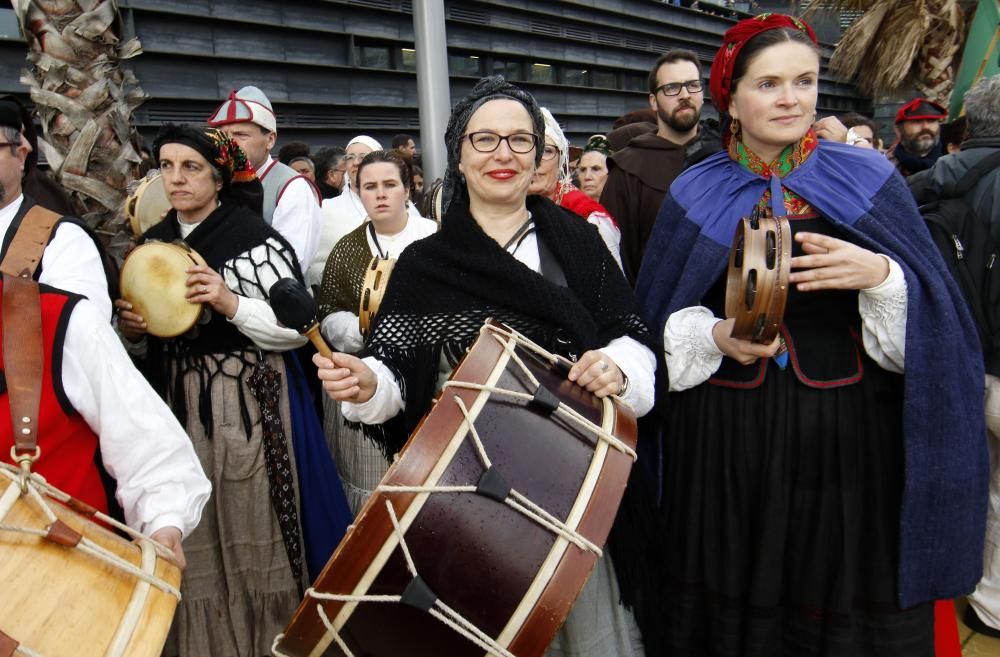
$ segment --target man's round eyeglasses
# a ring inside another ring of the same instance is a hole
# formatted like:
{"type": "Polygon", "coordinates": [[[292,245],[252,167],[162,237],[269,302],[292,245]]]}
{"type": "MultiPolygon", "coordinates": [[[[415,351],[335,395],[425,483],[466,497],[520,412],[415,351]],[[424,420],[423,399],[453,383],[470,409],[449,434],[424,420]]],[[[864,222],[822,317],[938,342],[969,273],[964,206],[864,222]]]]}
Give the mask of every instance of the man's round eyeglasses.
{"type": "Polygon", "coordinates": [[[658,87],[657,91],[661,93],[665,96],[675,96],[679,94],[682,88],[686,88],[689,93],[694,94],[702,91],[703,85],[702,80],[689,80],[689,81],[669,83],[664,84],[658,87]]]}
{"type": "Polygon", "coordinates": [[[492,132],[475,132],[464,135],[475,151],[486,153],[495,151],[502,141],[506,141],[509,148],[514,153],[523,154],[531,152],[537,146],[537,136],[531,133],[518,133],[502,136],[492,132]]]}

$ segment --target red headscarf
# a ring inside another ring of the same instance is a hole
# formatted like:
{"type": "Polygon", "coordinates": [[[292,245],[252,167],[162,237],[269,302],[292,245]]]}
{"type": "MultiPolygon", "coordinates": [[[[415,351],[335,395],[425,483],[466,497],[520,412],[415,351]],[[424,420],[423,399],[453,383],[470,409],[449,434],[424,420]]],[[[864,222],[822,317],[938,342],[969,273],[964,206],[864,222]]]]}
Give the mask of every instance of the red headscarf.
{"type": "Polygon", "coordinates": [[[713,61],[710,78],[710,89],[713,102],[720,112],[727,112],[730,104],[733,82],[732,77],[735,64],[739,54],[748,41],[760,33],[773,29],[790,28],[805,32],[813,42],[817,43],[816,37],[811,27],[800,19],[782,14],[765,13],[741,21],[725,32],[723,42],[713,61]]]}

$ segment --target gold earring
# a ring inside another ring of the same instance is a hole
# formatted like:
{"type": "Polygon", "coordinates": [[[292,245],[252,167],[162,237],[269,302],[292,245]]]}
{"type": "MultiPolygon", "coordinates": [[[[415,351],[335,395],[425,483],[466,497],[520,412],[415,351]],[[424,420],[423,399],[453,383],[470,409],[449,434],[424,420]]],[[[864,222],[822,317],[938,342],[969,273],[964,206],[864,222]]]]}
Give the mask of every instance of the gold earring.
{"type": "Polygon", "coordinates": [[[732,117],[730,124],[730,131],[733,138],[737,136],[740,130],[740,124],[738,119],[732,117]]]}

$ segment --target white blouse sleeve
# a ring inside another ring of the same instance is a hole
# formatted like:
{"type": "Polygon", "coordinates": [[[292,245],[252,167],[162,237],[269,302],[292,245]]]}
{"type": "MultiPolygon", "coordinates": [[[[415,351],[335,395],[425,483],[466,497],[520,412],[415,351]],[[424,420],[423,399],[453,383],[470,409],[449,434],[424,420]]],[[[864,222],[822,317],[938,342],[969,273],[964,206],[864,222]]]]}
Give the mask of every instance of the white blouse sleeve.
{"type": "Polygon", "coordinates": [[[621,337],[611,341],[607,346],[600,350],[604,353],[618,366],[628,379],[628,386],[621,398],[625,402],[630,405],[637,417],[642,417],[652,409],[654,402],[654,379],[656,363],[654,354],[650,349],[630,337],[621,337]]]}
{"type": "Polygon", "coordinates": [[[308,340],[296,331],[280,325],[264,295],[281,278],[295,278],[289,261],[279,255],[284,251],[279,243],[270,239],[263,244],[227,262],[220,272],[229,288],[239,296],[237,311],[229,321],[254,342],[259,348],[270,351],[285,351],[304,345],[308,340]]]}
{"type": "Polygon", "coordinates": [[[62,369],[63,386],[70,403],[99,437],[102,459],[109,472],[117,481],[116,498],[123,507],[128,525],[147,534],[169,526],[177,527],[187,536],[198,523],[212,487],[202,469],[189,438],[171,411],[133,365],[111,327],[88,301],[81,301],[73,309],[67,328],[62,369]]]}
{"type": "Polygon", "coordinates": [[[907,311],[907,284],[901,267],[893,260],[883,255],[889,263],[889,273],[885,280],[875,287],[861,290],[859,294],[859,311],[862,321],[862,340],[866,352],[883,369],[898,373],[903,373],[905,362],[905,346],[907,311]]]}
{"type": "Polygon", "coordinates": [[[342,402],[342,415],[349,421],[367,424],[382,424],[395,416],[405,408],[405,403],[399,385],[391,371],[375,357],[367,357],[362,360],[376,374],[378,381],[375,393],[367,402],[360,404],[348,402],[342,402]]]}
{"type": "Polygon", "coordinates": [[[621,270],[622,266],[620,251],[621,233],[618,227],[610,216],[602,212],[593,212],[588,216],[587,221],[596,227],[608,250],[621,270]]]}
{"type": "Polygon", "coordinates": [[[722,362],[723,354],[716,344],[712,335],[713,326],[721,320],[713,315],[709,309],[701,306],[695,306],[676,311],[669,316],[664,329],[664,342],[665,360],[668,372],[669,390],[675,392],[694,387],[708,380],[718,369],[722,362]]]}
{"type": "Polygon", "coordinates": [[[364,341],[361,335],[358,316],[348,311],[336,311],[323,318],[320,329],[323,336],[335,351],[353,354],[358,352],[364,347],[364,341]]]}

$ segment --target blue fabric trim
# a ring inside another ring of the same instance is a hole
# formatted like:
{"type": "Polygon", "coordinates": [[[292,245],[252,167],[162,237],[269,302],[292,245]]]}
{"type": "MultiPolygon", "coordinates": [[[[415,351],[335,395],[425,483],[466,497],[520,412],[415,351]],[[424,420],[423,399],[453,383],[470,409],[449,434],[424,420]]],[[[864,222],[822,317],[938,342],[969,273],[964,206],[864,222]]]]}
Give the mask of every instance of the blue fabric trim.
{"type": "Polygon", "coordinates": [[[292,439],[297,470],[300,499],[300,514],[304,540],[306,561],[310,582],[318,576],[335,550],[353,519],[333,458],[328,448],[320,421],[306,385],[305,376],[293,352],[283,354],[285,364],[292,428],[292,439]]]}

